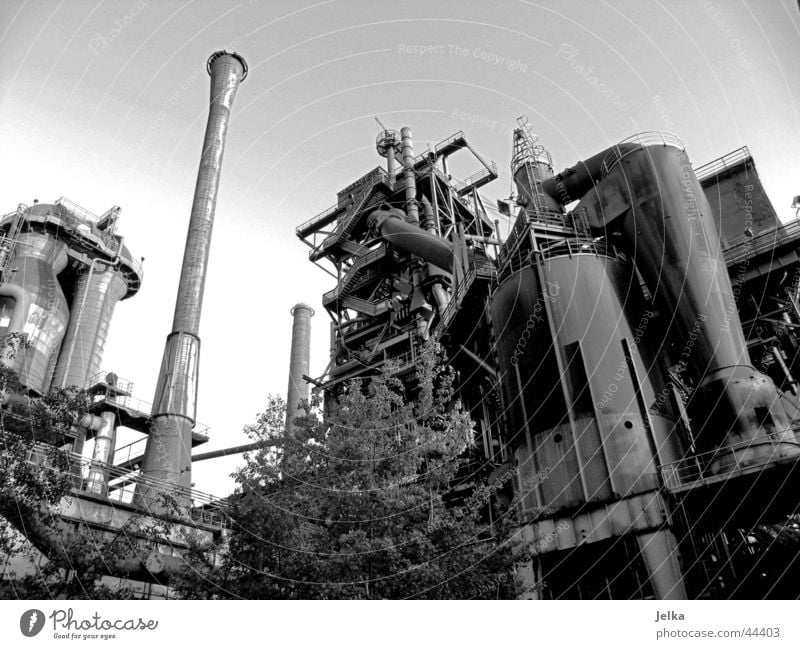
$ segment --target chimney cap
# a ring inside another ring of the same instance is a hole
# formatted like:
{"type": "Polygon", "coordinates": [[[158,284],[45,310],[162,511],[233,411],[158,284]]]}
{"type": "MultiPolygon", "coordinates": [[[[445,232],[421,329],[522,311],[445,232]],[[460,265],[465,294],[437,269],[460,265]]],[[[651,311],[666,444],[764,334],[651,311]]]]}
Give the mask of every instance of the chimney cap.
{"type": "Polygon", "coordinates": [[[310,311],[310,316],[314,316],[315,313],[313,308],[309,305],[305,303],[297,303],[290,311],[290,315],[294,316],[296,310],[304,309],[310,311]]]}
{"type": "Polygon", "coordinates": [[[221,50],[213,53],[209,58],[207,64],[207,72],[211,75],[211,66],[214,61],[223,56],[230,56],[239,61],[243,69],[243,73],[240,81],[244,81],[248,73],[248,66],[243,56],[235,52],[228,52],[225,50],[221,50]]]}

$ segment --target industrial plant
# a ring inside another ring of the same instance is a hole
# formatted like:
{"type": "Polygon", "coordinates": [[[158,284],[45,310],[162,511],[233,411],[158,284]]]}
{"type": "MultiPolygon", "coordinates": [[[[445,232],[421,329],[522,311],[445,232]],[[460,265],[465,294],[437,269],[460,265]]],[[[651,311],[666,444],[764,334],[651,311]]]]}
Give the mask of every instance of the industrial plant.
{"type": "MultiPolygon", "coordinates": [[[[698,166],[675,134],[638,133],[560,171],[523,116],[507,146],[515,189],[510,197],[485,194],[499,173],[461,131],[424,148],[415,144],[411,127],[381,129],[375,141],[376,165],[338,192],[333,206],[295,228],[312,261],[336,280],[320,278],[321,304],[294,306],[285,425],[290,426],[314,390],[328,410],[349,381],[390,372],[413,394],[422,345],[437,344],[455,373],[457,397],[470,412],[483,471],[506,479],[494,497],[516,502],[520,538],[531,551],[518,571],[520,597],[531,599],[666,599],[795,597],[799,566],[793,565],[800,487],[796,467],[800,457],[800,253],[800,223],[781,224],[745,147],[698,166]],[[310,326],[330,323],[330,358],[310,358],[310,326]],[[464,179],[453,178],[454,159],[475,171],[464,179]]],[[[249,71],[242,56],[220,51],[210,57],[211,101],[174,312],[152,405],[138,400],[130,382],[102,370],[103,350],[116,302],[135,297],[143,281],[142,269],[118,232],[119,206],[98,217],[66,199],[20,207],[0,220],[0,334],[6,339],[2,362],[17,373],[23,390],[4,395],[4,408],[57,387],[84,386],[93,400],[91,412],[56,443],[71,454],[72,493],[60,506],[58,528],[12,520],[41,551],[86,524],[111,536],[134,516],[166,517],[165,494],[178,505],[180,526],[211,540],[224,538],[228,524],[225,501],[192,489],[192,463],[251,449],[253,445],[199,454],[192,449],[209,440],[208,430],[196,420],[200,351],[199,326],[226,135],[236,92],[249,71]],[[130,445],[116,444],[120,427],[138,435],[130,445]]],[[[108,567],[110,572],[161,585],[181,563],[182,538],[178,529],[169,545],[108,567]]],[[[45,451],[31,453],[30,462],[44,461],[45,451]]]]}

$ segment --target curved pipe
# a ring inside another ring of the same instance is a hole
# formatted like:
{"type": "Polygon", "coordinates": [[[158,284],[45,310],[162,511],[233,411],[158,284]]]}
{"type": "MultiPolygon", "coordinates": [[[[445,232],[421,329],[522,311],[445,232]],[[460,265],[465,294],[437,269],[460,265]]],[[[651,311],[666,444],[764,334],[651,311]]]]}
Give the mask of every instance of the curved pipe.
{"type": "MultiPolygon", "coordinates": [[[[422,227],[430,234],[437,236],[436,222],[433,207],[427,197],[423,195],[421,198],[421,202],[423,209],[423,216],[422,227]]],[[[440,314],[443,313],[449,301],[449,295],[444,289],[440,281],[434,281],[431,286],[431,292],[433,296],[440,314]]],[[[429,278],[441,278],[444,273],[442,269],[428,262],[427,272],[429,278]]]]}
{"type": "Polygon", "coordinates": [[[610,155],[621,157],[635,150],[643,148],[640,144],[628,143],[617,144],[570,167],[550,178],[545,179],[542,183],[542,190],[556,201],[563,205],[579,199],[602,179],[603,171],[603,162],[610,155]]]}
{"type": "Polygon", "coordinates": [[[372,212],[367,218],[367,224],[390,244],[411,254],[415,255],[432,264],[451,273],[453,264],[453,249],[448,242],[405,221],[395,213],[388,210],[380,209],[372,212]]]}

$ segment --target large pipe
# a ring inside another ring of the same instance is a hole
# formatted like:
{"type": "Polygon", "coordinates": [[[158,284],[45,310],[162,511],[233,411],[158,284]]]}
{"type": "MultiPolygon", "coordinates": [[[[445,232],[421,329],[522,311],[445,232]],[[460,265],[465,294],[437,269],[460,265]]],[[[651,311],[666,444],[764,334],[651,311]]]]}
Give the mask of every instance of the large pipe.
{"type": "Polygon", "coordinates": [[[196,462],[239,454],[255,450],[263,446],[263,442],[253,442],[225,449],[220,449],[203,453],[196,454],[191,457],[192,463],[196,462]]]}
{"type": "Polygon", "coordinates": [[[687,408],[694,421],[695,442],[701,452],[741,444],[742,448],[725,455],[721,450],[711,471],[720,471],[758,457],[781,457],[800,453],[773,381],[752,366],[710,206],[685,152],[676,146],[640,146],[626,155],[625,162],[605,170],[604,179],[582,198],[589,225],[598,231],[617,230],[662,313],[667,317],[664,339],[678,342],[672,360],[691,375],[697,385],[687,408]]]}
{"type": "Polygon", "coordinates": [[[303,378],[310,372],[310,318],[314,315],[314,311],[308,304],[298,303],[291,310],[293,321],[286,409],[286,427],[291,429],[294,418],[301,415],[299,411],[303,407],[303,402],[309,400],[309,383],[303,378]]]}
{"type": "Polygon", "coordinates": [[[368,226],[381,235],[388,243],[409,253],[420,257],[427,262],[449,272],[453,271],[453,250],[449,242],[414,225],[406,222],[392,211],[380,209],[372,212],[367,218],[368,226]]]}
{"type": "MultiPolygon", "coordinates": [[[[449,274],[433,264],[427,263],[427,273],[429,280],[436,280],[431,282],[431,292],[433,296],[440,314],[442,314],[447,306],[449,299],[449,295],[442,285],[441,278],[449,274]]],[[[423,208],[423,218],[421,226],[426,232],[438,238],[436,226],[436,219],[432,204],[425,196],[421,196],[421,200],[423,208]]]]}
{"type": "Polygon", "coordinates": [[[100,371],[105,344],[116,304],[124,297],[127,291],[127,283],[122,273],[114,265],[95,258],[86,271],[78,278],[73,299],[70,320],[56,369],[53,383],[63,388],[73,385],[83,388],[88,379],[100,371]],[[99,270],[95,271],[97,263],[101,264],[99,270]]]}
{"type": "Polygon", "coordinates": [[[603,163],[610,155],[620,158],[630,152],[642,148],[641,144],[629,143],[620,143],[577,163],[561,172],[542,181],[542,188],[545,193],[560,204],[564,205],[580,198],[589,191],[601,180],[604,172],[603,163]]]}
{"type": "MultiPolygon", "coordinates": [[[[195,421],[199,355],[199,326],[208,260],[225,143],[232,107],[239,85],[247,76],[247,63],[239,54],[217,51],[208,59],[207,69],[212,80],[208,120],[189,224],[175,309],[172,331],[167,340],[152,410],[154,422],[143,460],[142,474],[187,489],[191,487],[191,434],[195,421]]],[[[138,503],[153,506],[156,493],[141,487],[137,493],[138,503]]]]}

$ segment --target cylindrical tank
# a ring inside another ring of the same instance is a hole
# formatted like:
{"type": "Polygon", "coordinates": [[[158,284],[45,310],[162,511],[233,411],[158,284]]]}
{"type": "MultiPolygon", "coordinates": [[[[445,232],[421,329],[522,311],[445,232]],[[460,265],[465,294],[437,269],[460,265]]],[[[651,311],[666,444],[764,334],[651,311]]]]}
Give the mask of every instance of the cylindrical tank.
{"type": "Polygon", "coordinates": [[[293,419],[303,414],[300,409],[303,402],[309,400],[309,387],[304,375],[308,375],[310,370],[310,337],[311,325],[310,320],[315,311],[308,305],[303,303],[298,303],[291,310],[293,321],[287,399],[286,424],[287,428],[291,427],[293,419]]]}
{"type": "Polygon", "coordinates": [[[587,243],[568,254],[538,260],[508,277],[493,294],[491,315],[497,341],[497,354],[505,400],[509,410],[509,439],[516,457],[525,509],[547,506],[555,509],[638,494],[658,488],[657,465],[680,458],[680,446],[674,431],[670,397],[643,341],[652,313],[642,307],[630,266],[587,243]],[[536,479],[546,471],[547,480],[536,479]]]}
{"type": "MultiPolygon", "coordinates": [[[[17,344],[15,350],[7,349],[3,356],[3,361],[18,373],[21,383],[29,389],[41,393],[46,392],[49,388],[57,358],[67,326],[69,310],[57,277],[67,264],[67,245],[51,233],[31,231],[18,235],[14,249],[14,254],[5,273],[6,282],[0,288],[0,296],[5,297],[6,307],[13,299],[13,304],[6,334],[24,334],[27,340],[26,344],[17,344]]],[[[49,206],[35,206],[41,208],[49,206]]]]}
{"type": "Polygon", "coordinates": [[[710,469],[713,473],[737,465],[800,453],[773,380],[753,368],[742,330],[735,299],[710,207],[685,152],[676,146],[639,146],[606,164],[607,174],[583,203],[588,210],[589,222],[606,230],[612,217],[622,216],[611,228],[620,231],[630,254],[665,317],[667,339],[673,341],[672,360],[687,371],[697,385],[688,406],[698,451],[706,451],[741,446],[735,450],[720,452],[710,469]]]}
{"type": "Polygon", "coordinates": [[[73,385],[84,387],[88,379],[100,371],[104,349],[112,316],[117,302],[125,296],[127,289],[127,283],[122,273],[109,264],[96,262],[79,275],[76,285],[71,307],[71,316],[54,377],[54,385],[64,387],[73,385]]]}

